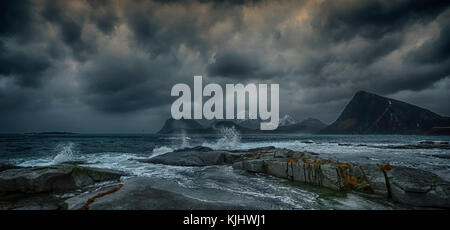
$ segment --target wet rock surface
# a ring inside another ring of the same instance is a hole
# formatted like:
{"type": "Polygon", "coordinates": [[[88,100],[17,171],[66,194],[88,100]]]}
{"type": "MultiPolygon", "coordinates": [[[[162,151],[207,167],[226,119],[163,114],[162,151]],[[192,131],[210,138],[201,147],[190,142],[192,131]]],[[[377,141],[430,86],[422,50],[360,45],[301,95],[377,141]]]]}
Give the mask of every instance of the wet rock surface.
{"type": "MultiPolygon", "coordinates": [[[[140,161],[151,163],[179,166],[194,166],[195,170],[183,172],[193,176],[187,181],[178,181],[173,179],[133,176],[120,179],[126,174],[119,171],[81,166],[76,163],[39,167],[16,168],[12,166],[4,166],[5,170],[0,172],[0,209],[144,209],[268,209],[291,208],[279,204],[276,197],[264,197],[248,195],[237,196],[233,189],[245,187],[240,181],[244,178],[267,175],[275,180],[285,179],[299,188],[303,186],[325,189],[342,194],[364,194],[378,200],[397,203],[408,207],[431,208],[450,208],[450,183],[431,172],[391,164],[349,163],[320,157],[317,153],[303,151],[295,151],[283,148],[267,147],[245,150],[214,150],[205,146],[178,150],[140,161]],[[207,183],[211,180],[220,182],[236,180],[236,184],[227,189],[212,187],[207,183]],[[194,178],[205,182],[206,187],[194,188],[189,180],[194,178]],[[59,196],[68,193],[72,194],[68,196],[59,196]]],[[[253,194],[250,190],[244,194],[253,194]]]]}
{"type": "Polygon", "coordinates": [[[70,191],[99,182],[111,180],[117,180],[125,174],[122,172],[114,170],[85,167],[69,164],[61,164],[59,165],[37,167],[33,167],[10,169],[0,172],[0,194],[13,193],[34,193],[70,191]]]}
{"type": "Polygon", "coordinates": [[[342,191],[355,191],[370,194],[380,195],[411,206],[429,207],[450,208],[450,183],[433,173],[417,169],[398,166],[393,166],[389,164],[368,164],[346,163],[333,160],[324,159],[306,152],[297,152],[286,149],[276,149],[275,151],[261,152],[253,157],[242,160],[233,164],[234,169],[241,169],[252,172],[264,173],[278,177],[326,188],[342,191]]]}
{"type": "Polygon", "coordinates": [[[450,208],[450,184],[433,173],[417,169],[402,167],[393,167],[392,169],[386,172],[390,189],[392,199],[415,206],[432,207],[441,207],[450,208]]]}
{"type": "MultiPolygon", "coordinates": [[[[188,191],[184,188],[173,182],[161,179],[157,179],[145,177],[136,177],[125,181],[121,189],[97,199],[89,205],[89,210],[171,210],[202,210],[227,209],[231,210],[248,209],[256,209],[262,206],[251,206],[248,201],[238,202],[227,200],[221,201],[217,193],[210,193],[215,194],[213,199],[209,199],[208,195],[204,195],[188,191]]],[[[98,194],[114,188],[115,184],[93,192],[83,194],[65,200],[66,208],[70,210],[77,210],[81,208],[89,198],[94,197],[98,194]]],[[[221,196],[226,196],[226,194],[221,194],[221,196]]]]}
{"type": "Polygon", "coordinates": [[[192,148],[185,148],[161,155],[148,159],[139,160],[139,161],[147,163],[163,164],[167,165],[186,166],[201,166],[216,165],[231,164],[236,161],[241,160],[244,156],[251,155],[251,152],[228,151],[220,150],[214,150],[210,148],[206,147],[199,146],[192,148]]]}
{"type": "MultiPolygon", "coordinates": [[[[262,173],[293,181],[344,192],[353,191],[385,197],[408,205],[426,207],[450,208],[450,197],[449,182],[432,173],[423,170],[385,164],[364,164],[340,162],[336,160],[322,159],[317,153],[293,151],[289,149],[269,147],[245,150],[228,151],[224,150],[215,150],[205,147],[197,147],[183,149],[158,156],[144,162],[183,166],[204,166],[211,165],[232,164],[234,168],[256,173],[262,173]]],[[[420,145],[445,145],[448,143],[420,143],[420,145]]]]}

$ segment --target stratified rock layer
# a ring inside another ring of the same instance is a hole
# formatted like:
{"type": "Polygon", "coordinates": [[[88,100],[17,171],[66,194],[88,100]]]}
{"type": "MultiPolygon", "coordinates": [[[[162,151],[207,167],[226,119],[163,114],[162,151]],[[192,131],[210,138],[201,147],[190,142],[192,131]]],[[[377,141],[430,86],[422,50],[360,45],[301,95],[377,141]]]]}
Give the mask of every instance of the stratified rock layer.
{"type": "Polygon", "coordinates": [[[347,191],[352,190],[364,193],[380,195],[411,206],[450,208],[450,183],[441,178],[433,173],[417,169],[398,166],[392,166],[388,164],[360,164],[354,163],[350,164],[321,158],[308,152],[298,152],[287,149],[272,149],[274,150],[256,152],[254,156],[232,164],[235,169],[241,169],[252,172],[264,173],[278,177],[309,184],[341,191],[347,191]]]}
{"type": "Polygon", "coordinates": [[[293,151],[289,149],[268,147],[246,150],[236,150],[232,151],[222,150],[215,150],[205,147],[197,147],[183,149],[161,155],[144,161],[144,162],[183,166],[199,166],[232,164],[233,168],[245,170],[250,172],[263,173],[299,182],[340,191],[356,191],[362,193],[383,196],[408,205],[424,207],[450,208],[450,183],[432,173],[423,170],[385,164],[364,164],[340,162],[319,157],[317,153],[293,151]]]}

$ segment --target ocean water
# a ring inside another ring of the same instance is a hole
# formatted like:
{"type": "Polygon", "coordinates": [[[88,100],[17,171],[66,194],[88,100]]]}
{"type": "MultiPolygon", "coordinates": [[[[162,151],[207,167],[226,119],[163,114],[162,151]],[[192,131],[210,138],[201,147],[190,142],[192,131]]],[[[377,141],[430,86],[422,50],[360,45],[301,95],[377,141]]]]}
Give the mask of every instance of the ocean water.
{"type": "Polygon", "coordinates": [[[261,204],[261,208],[274,209],[389,209],[403,207],[384,201],[376,201],[353,194],[342,195],[327,190],[295,185],[285,180],[265,175],[252,174],[234,170],[230,166],[188,167],[171,166],[143,163],[135,160],[149,158],[181,148],[201,145],[217,149],[245,149],[268,146],[320,153],[321,157],[337,159],[347,162],[388,162],[393,165],[400,165],[432,171],[445,179],[450,181],[450,150],[440,149],[399,149],[390,147],[416,144],[422,141],[450,141],[450,136],[355,135],[242,135],[231,129],[224,129],[217,135],[167,135],[145,134],[86,134],[64,135],[0,135],[0,162],[23,166],[42,166],[56,164],[66,161],[86,161],[89,166],[122,170],[132,175],[167,179],[175,182],[186,190],[192,198],[196,196],[202,199],[208,199],[212,202],[228,201],[240,197],[239,202],[247,201],[261,204]]]}

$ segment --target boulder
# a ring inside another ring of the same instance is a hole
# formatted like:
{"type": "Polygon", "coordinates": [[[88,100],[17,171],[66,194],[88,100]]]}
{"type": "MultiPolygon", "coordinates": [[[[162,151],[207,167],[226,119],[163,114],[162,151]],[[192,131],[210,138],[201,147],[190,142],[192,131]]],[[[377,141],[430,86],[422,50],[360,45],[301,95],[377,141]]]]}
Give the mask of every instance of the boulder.
{"type": "Polygon", "coordinates": [[[1,172],[0,173],[0,193],[16,193],[14,192],[27,193],[56,192],[70,191],[99,182],[111,180],[118,180],[124,173],[114,170],[85,167],[67,164],[60,164],[51,166],[11,169],[1,172]]]}
{"type": "Polygon", "coordinates": [[[363,172],[367,180],[369,183],[373,193],[381,195],[385,197],[389,197],[389,192],[387,187],[386,180],[385,176],[382,170],[377,165],[373,164],[362,164],[358,166],[363,170],[363,172]]]}
{"type": "Polygon", "coordinates": [[[148,159],[139,160],[140,162],[160,164],[182,166],[201,166],[216,165],[231,164],[239,160],[243,159],[244,156],[251,155],[251,152],[246,152],[218,150],[214,150],[207,147],[198,146],[193,148],[186,148],[167,153],[148,159]]]}
{"type": "Polygon", "coordinates": [[[390,189],[390,193],[393,200],[415,206],[428,207],[433,207],[450,208],[450,184],[433,173],[417,169],[397,166],[386,172],[390,189]]]}

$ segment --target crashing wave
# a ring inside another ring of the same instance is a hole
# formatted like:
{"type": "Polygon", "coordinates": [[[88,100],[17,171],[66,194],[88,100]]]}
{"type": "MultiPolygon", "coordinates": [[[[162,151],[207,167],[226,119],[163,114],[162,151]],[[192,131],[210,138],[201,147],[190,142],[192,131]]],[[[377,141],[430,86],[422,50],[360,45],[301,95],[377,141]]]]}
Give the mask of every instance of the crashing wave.
{"type": "Polygon", "coordinates": [[[236,130],[234,126],[232,127],[223,127],[219,130],[220,138],[214,143],[204,143],[203,146],[209,147],[215,149],[236,149],[241,143],[241,137],[240,133],[236,130]]]}
{"type": "Polygon", "coordinates": [[[152,158],[169,152],[171,152],[175,150],[169,147],[163,146],[160,147],[156,148],[154,148],[151,156],[149,157],[152,158]]]}
{"type": "Polygon", "coordinates": [[[72,161],[74,158],[74,149],[73,151],[75,144],[73,143],[69,143],[65,145],[59,145],[58,148],[60,148],[57,155],[54,157],[52,162],[53,164],[57,164],[69,161],[72,161]]]}

